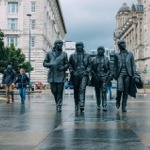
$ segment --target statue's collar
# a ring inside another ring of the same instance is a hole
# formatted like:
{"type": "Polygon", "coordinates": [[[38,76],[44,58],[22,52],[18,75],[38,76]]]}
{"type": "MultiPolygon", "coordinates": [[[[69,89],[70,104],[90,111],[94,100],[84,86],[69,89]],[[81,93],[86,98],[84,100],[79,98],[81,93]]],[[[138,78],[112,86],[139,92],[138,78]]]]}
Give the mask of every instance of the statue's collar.
{"type": "Polygon", "coordinates": [[[120,50],[120,54],[123,53],[128,53],[128,51],[126,50],[120,50]]]}

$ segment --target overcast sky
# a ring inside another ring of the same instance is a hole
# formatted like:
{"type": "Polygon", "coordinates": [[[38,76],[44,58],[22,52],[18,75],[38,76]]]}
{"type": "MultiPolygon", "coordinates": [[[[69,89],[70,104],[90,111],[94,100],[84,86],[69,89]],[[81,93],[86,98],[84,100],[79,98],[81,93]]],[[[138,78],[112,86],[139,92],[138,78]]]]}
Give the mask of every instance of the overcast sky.
{"type": "Polygon", "coordinates": [[[115,17],[119,9],[125,1],[126,2],[130,8],[133,3],[137,4],[137,0],[60,0],[61,5],[64,18],[67,31],[67,33],[65,39],[71,41],[76,41],[74,42],[80,41],[84,42],[85,46],[85,50],[90,51],[91,49],[95,49],[99,46],[102,45],[109,48],[114,48],[113,33],[115,29],[115,17]]]}

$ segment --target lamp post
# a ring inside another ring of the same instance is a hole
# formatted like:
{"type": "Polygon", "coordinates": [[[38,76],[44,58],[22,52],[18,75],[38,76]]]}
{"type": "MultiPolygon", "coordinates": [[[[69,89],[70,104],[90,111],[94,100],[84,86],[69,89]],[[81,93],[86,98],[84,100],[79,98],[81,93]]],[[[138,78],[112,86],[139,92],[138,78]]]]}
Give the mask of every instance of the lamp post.
{"type": "MultiPolygon", "coordinates": [[[[30,60],[31,58],[31,17],[32,15],[31,14],[27,14],[27,15],[29,18],[29,47],[28,56],[28,60],[31,66],[30,60]]],[[[30,74],[30,70],[29,73],[29,92],[30,90],[30,81],[31,77],[30,74]]]]}

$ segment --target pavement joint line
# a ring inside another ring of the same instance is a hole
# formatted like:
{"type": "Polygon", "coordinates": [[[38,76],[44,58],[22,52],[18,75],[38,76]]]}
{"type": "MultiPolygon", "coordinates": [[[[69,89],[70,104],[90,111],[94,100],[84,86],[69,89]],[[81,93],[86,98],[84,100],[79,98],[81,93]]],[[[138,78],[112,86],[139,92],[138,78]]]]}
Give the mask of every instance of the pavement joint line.
{"type": "MultiPolygon", "coordinates": [[[[138,135],[137,138],[123,139],[117,139],[113,138],[115,139],[105,138],[72,138],[70,139],[80,140],[80,139],[85,140],[89,140],[92,141],[90,140],[96,141],[105,142],[112,141],[125,142],[141,142],[142,143],[141,139],[139,137],[138,139],[138,135]]],[[[63,137],[61,138],[55,137],[55,139],[63,139],[63,137]]],[[[48,139],[52,139],[54,138],[50,138],[48,139]]]]}

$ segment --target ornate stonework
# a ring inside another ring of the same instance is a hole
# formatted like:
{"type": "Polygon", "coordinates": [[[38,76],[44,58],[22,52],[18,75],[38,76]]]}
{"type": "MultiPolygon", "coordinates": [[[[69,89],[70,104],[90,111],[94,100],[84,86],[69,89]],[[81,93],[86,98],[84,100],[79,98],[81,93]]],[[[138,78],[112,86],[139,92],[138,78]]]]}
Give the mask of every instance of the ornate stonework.
{"type": "Polygon", "coordinates": [[[56,39],[60,39],[64,40],[64,37],[66,33],[66,29],[65,26],[61,9],[59,0],[0,0],[0,15],[1,13],[0,22],[0,28],[5,34],[5,40],[4,38],[5,45],[7,45],[8,39],[8,37],[12,36],[13,37],[17,37],[17,47],[21,48],[26,56],[26,57],[28,61],[29,45],[29,18],[26,14],[31,14],[31,20],[35,20],[35,29],[31,28],[32,25],[30,26],[31,30],[31,36],[32,38],[33,36],[35,45],[31,48],[31,63],[35,70],[31,72],[31,81],[36,81],[47,82],[47,71],[43,66],[43,62],[45,55],[46,52],[50,50],[53,46],[53,44],[56,39]],[[8,13],[8,2],[18,2],[18,12],[16,13],[8,13]],[[18,22],[17,23],[17,29],[15,30],[8,29],[8,18],[17,18],[18,22]],[[35,2],[35,12],[31,12],[31,2],[35,2]]]}
{"type": "Polygon", "coordinates": [[[136,62],[137,68],[140,72],[143,72],[144,69],[150,70],[150,26],[150,1],[144,0],[138,0],[138,2],[137,4],[133,4],[130,8],[130,10],[125,8],[129,8],[127,5],[123,4],[123,5],[119,10],[116,16],[116,29],[114,33],[114,39],[116,43],[119,39],[124,39],[127,43],[127,49],[132,51],[134,54],[136,62]],[[123,8],[125,9],[120,9],[123,8]]]}

